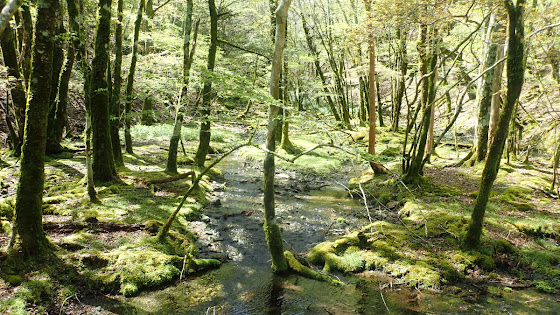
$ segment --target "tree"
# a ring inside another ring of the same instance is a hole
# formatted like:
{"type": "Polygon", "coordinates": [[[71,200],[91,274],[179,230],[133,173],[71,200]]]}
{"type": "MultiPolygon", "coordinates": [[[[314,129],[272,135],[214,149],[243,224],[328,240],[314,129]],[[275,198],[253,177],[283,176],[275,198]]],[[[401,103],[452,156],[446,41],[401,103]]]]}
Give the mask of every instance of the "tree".
{"type": "Polygon", "coordinates": [[[210,129],[211,125],[210,118],[212,95],[212,84],[217,48],[217,44],[218,40],[217,35],[218,23],[218,15],[214,0],[209,0],[210,24],[210,44],[208,54],[207,71],[203,91],[203,96],[202,105],[199,111],[201,122],[199,136],[199,143],[193,164],[199,167],[203,167],[205,162],[209,147],[211,133],[210,129]]]}
{"type": "Polygon", "coordinates": [[[94,181],[107,182],[114,180],[117,175],[116,168],[113,156],[110,134],[109,112],[110,106],[108,89],[108,84],[106,76],[109,59],[109,52],[108,48],[110,35],[111,5],[111,0],[99,0],[98,7],[98,23],[96,31],[94,54],[92,65],[90,99],[91,103],[90,105],[92,136],[93,160],[92,166],[94,181]]]}
{"type": "Polygon", "coordinates": [[[7,26],[8,26],[9,22],[18,9],[23,3],[25,1],[21,0],[10,0],[2,9],[0,13],[0,36],[4,31],[7,26]]]}
{"type": "MultiPolygon", "coordinates": [[[[285,272],[288,268],[288,264],[284,255],[283,241],[280,229],[276,220],[275,211],[275,196],[274,179],[275,167],[276,133],[280,117],[280,107],[276,104],[269,104],[268,128],[266,144],[267,151],[264,162],[264,208],[265,212],[264,229],[268,246],[272,259],[272,267],[275,272],[285,272]]],[[[288,11],[292,0],[283,0],[278,6],[275,13],[275,18],[276,26],[274,52],[272,63],[270,86],[270,95],[275,101],[280,101],[280,91],[279,84],[282,68],[283,51],[286,39],[286,30],[288,11]]]]}
{"type": "Polygon", "coordinates": [[[33,57],[25,126],[25,133],[22,149],[21,168],[16,198],[14,227],[12,240],[10,244],[10,254],[20,253],[25,257],[36,257],[49,253],[52,249],[42,227],[42,201],[44,185],[44,158],[46,143],[47,118],[51,89],[52,69],[56,12],[59,4],[57,0],[38,0],[37,5],[38,7],[33,44],[33,57]]]}
{"type": "Polygon", "coordinates": [[[170,142],[167,162],[166,167],[166,171],[172,173],[177,173],[177,155],[178,147],[181,136],[181,131],[183,120],[183,102],[186,102],[188,85],[190,76],[190,71],[195,50],[198,31],[199,20],[195,23],[192,48],[190,46],[192,26],[193,0],[188,0],[186,10],[184,28],[183,51],[183,68],[182,79],[181,96],[180,101],[176,108],[176,115],[174,129],[170,142]]]}
{"type": "Polygon", "coordinates": [[[122,53],[123,39],[123,6],[124,8],[123,0],[117,0],[117,23],[115,29],[115,60],[113,66],[113,79],[111,101],[111,107],[110,134],[114,159],[117,166],[123,166],[124,164],[120,142],[119,129],[121,122],[120,115],[121,117],[121,96],[122,74],[122,59],[123,51],[122,53]]]}
{"type": "Polygon", "coordinates": [[[132,154],[133,150],[131,130],[132,113],[133,91],[133,86],[137,60],[138,48],[139,34],[142,21],[142,16],[144,9],[145,4],[145,0],[140,0],[140,2],[134,28],[134,37],[133,41],[131,63],[127,80],[126,92],[125,113],[125,146],[126,152],[132,154]]]}
{"type": "Polygon", "coordinates": [[[524,81],[525,67],[525,43],[524,22],[525,0],[517,0],[515,5],[512,0],[505,0],[504,2],[508,15],[508,35],[507,68],[506,72],[507,82],[507,90],[504,105],[500,115],[495,137],[489,151],[487,159],[482,175],[479,191],[474,206],[466,237],[464,243],[467,248],[474,248],[479,244],[482,231],[485,212],[491,190],[499,169],[500,161],[513,113],[521,92],[524,81]]]}
{"type": "Polygon", "coordinates": [[[11,90],[12,102],[15,114],[16,121],[18,128],[18,133],[14,135],[13,143],[15,156],[20,156],[24,133],[25,111],[27,100],[26,92],[24,86],[24,78],[20,70],[18,59],[18,54],[16,46],[14,30],[9,25],[0,38],[0,44],[5,66],[8,66],[8,75],[14,78],[13,88],[11,90]]]}
{"type": "Polygon", "coordinates": [[[368,37],[369,63],[369,83],[368,87],[369,105],[369,136],[368,153],[375,156],[375,148],[376,126],[376,107],[375,62],[375,39],[373,33],[371,10],[372,0],[364,0],[366,8],[366,12],[369,26],[368,37]]]}

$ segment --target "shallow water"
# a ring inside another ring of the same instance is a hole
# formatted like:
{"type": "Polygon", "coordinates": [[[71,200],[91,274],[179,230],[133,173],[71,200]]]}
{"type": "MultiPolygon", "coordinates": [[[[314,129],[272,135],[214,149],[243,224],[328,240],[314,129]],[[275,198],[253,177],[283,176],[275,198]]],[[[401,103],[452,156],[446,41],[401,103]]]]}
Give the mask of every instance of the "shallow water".
{"type": "MultiPolygon", "coordinates": [[[[192,275],[185,281],[162,289],[145,292],[136,297],[114,300],[96,301],[103,308],[119,314],[390,314],[414,314],[418,313],[445,314],[560,314],[560,297],[540,294],[531,290],[515,290],[509,293],[499,288],[483,295],[474,290],[471,295],[468,289],[461,290],[461,294],[443,294],[389,287],[388,282],[379,282],[379,276],[372,273],[364,273],[359,277],[338,275],[347,285],[339,287],[293,275],[283,277],[272,274],[262,225],[263,221],[262,204],[262,171],[236,156],[225,159],[219,166],[224,172],[224,178],[217,180],[214,203],[204,210],[200,221],[191,222],[189,229],[197,233],[200,239],[197,243],[202,258],[218,258],[226,261],[221,268],[196,275],[192,275]]],[[[285,171],[277,171],[277,216],[283,230],[285,248],[297,253],[304,252],[321,241],[335,238],[368,223],[364,207],[357,201],[347,197],[347,192],[336,181],[346,182],[346,178],[319,179],[285,171]]]]}

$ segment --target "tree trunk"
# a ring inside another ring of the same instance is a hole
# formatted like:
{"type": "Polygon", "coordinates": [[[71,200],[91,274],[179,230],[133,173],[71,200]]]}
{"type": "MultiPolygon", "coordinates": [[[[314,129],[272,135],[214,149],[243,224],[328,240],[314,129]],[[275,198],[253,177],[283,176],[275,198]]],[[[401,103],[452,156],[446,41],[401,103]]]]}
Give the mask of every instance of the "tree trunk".
{"type": "Polygon", "coordinates": [[[369,60],[369,84],[368,88],[369,116],[369,140],[368,153],[375,156],[376,120],[376,107],[375,64],[375,39],[373,36],[373,25],[371,8],[372,2],[371,0],[366,0],[365,2],[367,19],[369,32],[368,31],[369,60]]]}
{"type": "Polygon", "coordinates": [[[22,48],[20,51],[21,59],[21,71],[26,83],[25,86],[28,86],[30,72],[31,70],[31,58],[33,30],[33,21],[30,10],[29,6],[27,4],[23,4],[20,9],[20,11],[22,14],[23,33],[22,48]]]}
{"type": "Polygon", "coordinates": [[[329,106],[331,112],[336,122],[341,121],[340,115],[330,94],[332,94],[328,88],[326,80],[320,62],[319,58],[319,54],[314,43],[308,26],[307,25],[304,15],[302,14],[301,16],[303,28],[305,35],[308,48],[310,52],[314,59],[314,63],[317,75],[318,75],[321,81],[327,102],[329,106]]]}
{"type": "Polygon", "coordinates": [[[106,77],[109,58],[110,20],[111,20],[111,0],[99,0],[98,7],[98,24],[96,32],[94,54],[92,65],[90,98],[91,104],[90,109],[91,117],[93,160],[92,166],[94,181],[105,182],[114,180],[117,176],[115,163],[113,156],[110,135],[109,108],[110,109],[108,90],[107,89],[108,85],[106,77]]]}
{"type": "Polygon", "coordinates": [[[110,131],[113,155],[116,166],[124,166],[123,156],[122,155],[119,131],[121,120],[121,97],[122,75],[122,62],[123,30],[123,0],[118,0],[117,7],[117,21],[115,31],[115,59],[113,67],[113,86],[111,100],[111,108],[110,131]]]}
{"type": "Polygon", "coordinates": [[[416,142],[418,144],[415,152],[411,157],[411,163],[403,178],[404,183],[417,183],[420,179],[422,175],[424,154],[426,150],[429,131],[432,118],[433,102],[429,101],[432,88],[431,86],[435,84],[435,67],[437,63],[437,57],[433,45],[428,43],[427,36],[427,26],[423,25],[420,34],[420,42],[417,47],[419,56],[420,68],[420,75],[422,79],[421,90],[420,107],[423,108],[422,120],[420,125],[422,129],[416,142]]]}
{"type": "Polygon", "coordinates": [[[48,109],[51,89],[51,78],[54,46],[53,42],[56,22],[56,11],[59,5],[57,0],[38,0],[38,7],[33,46],[33,63],[30,83],[26,117],[24,142],[22,148],[21,168],[16,198],[14,227],[12,240],[10,246],[10,254],[22,253],[24,257],[37,257],[49,252],[51,248],[42,227],[42,201],[44,185],[44,155],[45,151],[48,109]]]}
{"type": "Polygon", "coordinates": [[[63,138],[64,130],[66,126],[69,89],[69,85],[73,66],[75,59],[75,51],[73,45],[69,44],[66,49],[66,56],[64,66],[60,76],[58,92],[58,98],[56,106],[56,110],[53,122],[53,133],[52,140],[59,146],[63,138]]]}
{"type": "Polygon", "coordinates": [[[187,89],[189,84],[190,72],[196,46],[196,41],[198,32],[198,28],[200,20],[196,22],[194,30],[192,50],[190,46],[190,41],[192,29],[193,0],[188,0],[187,5],[184,25],[183,56],[183,85],[181,91],[181,102],[177,104],[174,130],[170,142],[167,162],[166,167],[166,172],[177,173],[177,154],[179,142],[181,138],[181,131],[183,120],[183,103],[186,103],[187,93],[187,89]]]}
{"type": "MultiPolygon", "coordinates": [[[[283,241],[280,228],[276,220],[275,209],[275,190],[274,186],[275,158],[273,153],[276,149],[276,131],[279,119],[279,107],[271,103],[269,107],[268,129],[266,145],[267,149],[264,164],[264,205],[265,213],[264,230],[268,246],[272,259],[272,267],[275,272],[284,272],[288,270],[288,265],[284,255],[283,241]]],[[[270,93],[273,99],[280,100],[280,95],[279,83],[282,70],[282,61],[283,51],[286,39],[286,26],[289,7],[292,0],[283,0],[278,7],[276,11],[276,27],[274,51],[272,62],[270,85],[270,93]]]]}
{"type": "Polygon", "coordinates": [[[133,152],[132,138],[131,133],[132,107],[133,95],[132,97],[133,90],[134,76],[136,67],[138,51],[138,44],[141,22],[142,24],[142,14],[144,10],[145,0],[140,0],[140,3],[135,24],[134,33],[134,37],[132,51],[131,63],[127,80],[126,94],[125,109],[125,148],[127,153],[132,154],[133,152]]]}
{"type": "MultiPolygon", "coordinates": [[[[205,83],[203,89],[203,103],[200,112],[202,122],[201,123],[199,137],[199,143],[196,155],[195,154],[194,164],[199,167],[203,167],[205,162],[209,147],[211,133],[210,128],[210,119],[212,96],[212,79],[208,78],[205,83]]],[[[217,45],[217,23],[218,17],[214,0],[209,0],[209,7],[211,22],[211,39],[208,56],[207,70],[210,75],[213,72],[215,64],[217,45]]]]}
{"type": "MultiPolygon", "coordinates": [[[[490,119],[493,87],[495,81],[497,80],[496,75],[498,70],[494,69],[487,72],[480,80],[478,96],[477,100],[478,104],[478,120],[476,130],[476,136],[475,143],[476,149],[475,162],[480,162],[486,159],[488,144],[490,119]]],[[[498,40],[499,36],[497,36],[500,28],[499,22],[495,18],[494,13],[490,18],[485,42],[487,43],[485,50],[485,62],[481,71],[483,71],[492,66],[496,61],[499,45],[498,40]]]]}
{"type": "Polygon", "coordinates": [[[142,109],[141,123],[144,125],[152,125],[156,121],[154,113],[154,100],[152,96],[148,94],[148,95],[145,96],[142,109]]]}
{"type": "Polygon", "coordinates": [[[397,37],[399,41],[398,50],[396,58],[396,69],[398,76],[395,81],[394,91],[394,95],[392,99],[392,114],[391,131],[396,132],[398,129],[400,114],[402,105],[402,101],[404,96],[405,84],[405,80],[408,66],[406,40],[407,36],[405,31],[404,33],[401,28],[397,28],[397,37]]]}
{"type": "MultiPolygon", "coordinates": [[[[488,143],[487,148],[490,148],[494,138],[499,118],[499,115],[502,103],[501,91],[502,85],[502,79],[504,63],[500,63],[500,64],[496,66],[493,84],[492,85],[492,99],[490,119],[488,135],[488,143]]],[[[503,58],[504,52],[504,45],[501,45],[498,50],[496,59],[499,60],[503,58]]]]}
{"type": "Polygon", "coordinates": [[[518,0],[515,6],[512,0],[504,0],[507,9],[509,18],[508,31],[507,74],[507,86],[506,99],[504,103],[504,107],[501,112],[494,141],[489,151],[487,160],[483,172],[479,192],[476,198],[473,211],[464,243],[467,248],[474,248],[479,244],[483,226],[483,221],[487,204],[491,189],[498,173],[500,161],[508,131],[510,122],[524,82],[525,66],[525,57],[524,12],[525,0],[518,0]]]}
{"type": "Polygon", "coordinates": [[[8,67],[8,75],[14,77],[15,83],[11,91],[13,105],[15,114],[18,133],[14,136],[18,138],[14,140],[18,142],[14,147],[14,156],[19,157],[21,153],[21,146],[23,142],[25,115],[25,111],[27,100],[26,92],[24,86],[24,79],[20,70],[18,62],[18,56],[15,44],[14,30],[9,25],[0,38],[0,44],[2,51],[5,66],[8,67]]]}
{"type": "Polygon", "coordinates": [[[53,54],[53,63],[51,85],[50,101],[47,128],[47,139],[46,154],[56,154],[62,152],[62,147],[60,143],[55,140],[56,131],[55,120],[58,104],[58,93],[61,73],[65,62],[65,54],[63,48],[62,36],[65,32],[63,25],[61,8],[59,7],[57,11],[55,42],[53,54]]]}

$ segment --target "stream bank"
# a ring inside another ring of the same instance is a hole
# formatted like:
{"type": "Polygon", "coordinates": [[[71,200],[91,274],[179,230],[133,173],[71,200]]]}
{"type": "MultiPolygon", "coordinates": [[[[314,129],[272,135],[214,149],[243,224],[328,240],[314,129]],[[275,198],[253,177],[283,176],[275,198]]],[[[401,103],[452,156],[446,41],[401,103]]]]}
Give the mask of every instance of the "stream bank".
{"type": "MultiPolygon", "coordinates": [[[[334,275],[347,284],[343,287],[334,287],[327,284],[294,275],[278,276],[272,273],[262,225],[262,174],[259,167],[245,161],[242,157],[233,156],[224,160],[220,166],[225,176],[216,179],[214,195],[209,206],[204,209],[199,220],[190,222],[188,229],[198,235],[197,247],[201,258],[215,258],[224,261],[223,267],[203,273],[191,275],[184,281],[165,288],[145,291],[132,298],[115,296],[111,300],[99,299],[87,302],[118,314],[295,314],[378,314],[387,313],[412,314],[428,312],[445,314],[462,313],[474,314],[517,313],[558,313],[560,306],[556,296],[541,294],[533,290],[504,289],[500,286],[472,285],[461,287],[448,287],[439,292],[411,289],[392,284],[394,280],[375,272],[364,272],[356,276],[339,274],[334,275]]],[[[369,223],[363,205],[348,197],[345,188],[338,184],[334,178],[320,177],[303,177],[295,172],[279,170],[277,176],[277,211],[287,248],[296,253],[303,253],[322,241],[335,239],[369,223]]]]}

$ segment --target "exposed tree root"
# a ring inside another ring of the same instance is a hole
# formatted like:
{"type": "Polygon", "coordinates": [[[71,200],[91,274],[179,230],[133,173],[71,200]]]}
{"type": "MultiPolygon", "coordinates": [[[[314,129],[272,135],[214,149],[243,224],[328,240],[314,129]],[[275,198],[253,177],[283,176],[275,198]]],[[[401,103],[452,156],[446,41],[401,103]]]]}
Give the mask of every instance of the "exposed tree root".
{"type": "Polygon", "coordinates": [[[102,230],[108,232],[113,232],[120,231],[131,232],[141,230],[145,230],[146,226],[142,224],[120,224],[109,222],[92,222],[94,223],[82,222],[56,223],[46,222],[48,223],[43,223],[43,231],[55,231],[61,233],[71,233],[77,230],[90,229],[97,229],[102,230]]]}
{"type": "Polygon", "coordinates": [[[296,273],[305,277],[316,280],[326,282],[332,285],[339,286],[345,285],[340,281],[334,279],[326,275],[317,272],[307,267],[302,264],[295,258],[294,254],[289,251],[284,251],[284,255],[288,263],[289,268],[296,273]]]}

